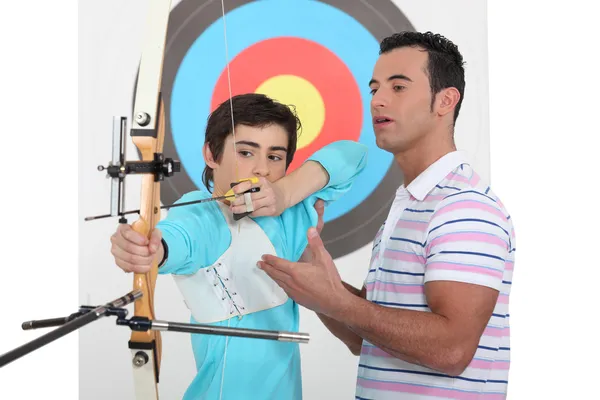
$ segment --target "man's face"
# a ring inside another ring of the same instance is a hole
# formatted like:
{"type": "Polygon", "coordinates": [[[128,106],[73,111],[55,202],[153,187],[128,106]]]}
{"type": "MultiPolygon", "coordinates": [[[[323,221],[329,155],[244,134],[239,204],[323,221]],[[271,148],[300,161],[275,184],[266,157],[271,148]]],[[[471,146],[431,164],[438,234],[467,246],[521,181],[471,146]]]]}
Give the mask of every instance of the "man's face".
{"type": "Polygon", "coordinates": [[[214,194],[225,194],[230,188],[230,184],[236,181],[236,158],[237,160],[237,176],[241,179],[256,177],[265,177],[268,181],[273,182],[285,176],[288,140],[288,135],[281,125],[274,124],[264,127],[254,127],[239,125],[235,127],[236,144],[234,153],[233,135],[227,136],[220,163],[215,161],[205,145],[205,159],[207,163],[214,171],[214,194]]]}
{"type": "Polygon", "coordinates": [[[406,151],[411,148],[432,129],[435,120],[431,108],[431,94],[429,81],[426,71],[428,56],[426,52],[416,48],[406,47],[393,50],[380,56],[375,66],[370,86],[372,95],[371,110],[377,146],[394,154],[406,151]]]}

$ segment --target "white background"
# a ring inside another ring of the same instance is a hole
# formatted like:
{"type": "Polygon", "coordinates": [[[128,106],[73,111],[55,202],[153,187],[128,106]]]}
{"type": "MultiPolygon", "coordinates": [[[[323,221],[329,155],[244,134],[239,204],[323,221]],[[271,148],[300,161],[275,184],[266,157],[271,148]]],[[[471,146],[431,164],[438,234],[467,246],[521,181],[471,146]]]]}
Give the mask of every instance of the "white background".
{"type": "MultiPolygon", "coordinates": [[[[574,1],[564,3],[502,1],[488,4],[491,182],[514,218],[518,239],[517,259],[511,303],[512,360],[508,399],[553,398],[594,398],[596,394],[597,360],[600,356],[592,323],[595,319],[595,288],[599,275],[595,253],[599,213],[596,206],[595,160],[599,147],[597,119],[600,87],[592,59],[599,35],[595,32],[597,10],[592,2],[574,1]]],[[[39,1],[6,5],[0,14],[2,61],[0,65],[0,84],[4,168],[1,202],[3,232],[0,247],[3,268],[0,283],[0,354],[44,333],[20,331],[23,320],[66,315],[83,302],[107,301],[129,290],[130,280],[108,267],[97,271],[97,277],[111,276],[113,285],[82,299],[78,288],[91,283],[79,278],[82,268],[78,252],[91,250],[78,242],[89,228],[110,231],[110,223],[81,227],[81,218],[97,211],[84,207],[77,212],[79,187],[106,186],[106,180],[83,181],[76,166],[107,162],[108,158],[84,162],[89,146],[97,147],[93,153],[110,155],[110,142],[105,139],[111,123],[100,118],[94,128],[94,139],[83,147],[78,133],[87,127],[75,124],[76,119],[90,121],[92,109],[77,109],[78,53],[95,51],[89,44],[78,47],[76,3],[39,1]]],[[[30,399],[49,396],[65,399],[78,399],[78,335],[73,334],[0,369],[0,399],[30,399]]],[[[98,392],[131,380],[119,372],[129,361],[126,355],[96,367],[100,379],[94,383],[98,392]]],[[[434,28],[452,38],[463,34],[464,21],[448,20],[434,28]]],[[[94,342],[81,344],[95,346],[116,329],[113,321],[101,321],[90,327],[103,335],[94,342]]],[[[127,106],[128,87],[112,92],[115,101],[108,112],[119,113],[127,106]]],[[[101,96],[118,86],[104,87],[83,80],[79,87],[80,97],[93,90],[101,96]]],[[[114,15],[122,21],[130,19],[135,10],[124,4],[121,14],[114,15]]],[[[137,42],[141,35],[133,29],[118,40],[137,42]]],[[[313,376],[331,373],[331,366],[321,363],[322,370],[307,371],[313,376]]],[[[115,64],[114,60],[93,66],[100,72],[115,64]]],[[[310,386],[306,390],[308,400],[320,393],[310,386]]],[[[93,367],[94,359],[82,361],[81,369],[93,367]]],[[[430,29],[425,22],[413,21],[419,30],[430,29]]],[[[461,6],[461,13],[468,19],[472,8],[461,6]]],[[[112,345],[121,346],[129,335],[125,334],[112,345]]],[[[431,11],[431,19],[442,2],[436,1],[431,11]]],[[[477,8],[481,1],[463,2],[477,8]]],[[[104,196],[99,202],[108,206],[108,198],[104,196]]],[[[354,390],[342,388],[350,396],[354,390]]],[[[97,248],[98,256],[106,249],[97,248]]]]}

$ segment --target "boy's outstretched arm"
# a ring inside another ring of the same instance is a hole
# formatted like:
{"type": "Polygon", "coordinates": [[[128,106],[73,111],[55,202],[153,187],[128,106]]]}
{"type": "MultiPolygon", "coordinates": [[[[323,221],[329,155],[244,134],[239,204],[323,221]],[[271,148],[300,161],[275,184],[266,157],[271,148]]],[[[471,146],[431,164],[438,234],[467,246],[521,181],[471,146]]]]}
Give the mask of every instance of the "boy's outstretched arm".
{"type": "MultiPolygon", "coordinates": [[[[260,187],[260,191],[251,195],[254,211],[251,215],[252,217],[281,215],[285,210],[298,204],[319,192],[318,198],[322,198],[328,202],[337,199],[349,190],[354,180],[366,166],[367,147],[360,143],[348,140],[340,140],[331,143],[318,150],[305,161],[299,168],[273,183],[263,178],[259,178],[259,183],[253,185],[247,181],[235,186],[233,190],[237,194],[242,193],[253,187],[260,187]]],[[[231,210],[235,213],[241,213],[246,212],[245,198],[239,195],[232,203],[231,210]]]]}

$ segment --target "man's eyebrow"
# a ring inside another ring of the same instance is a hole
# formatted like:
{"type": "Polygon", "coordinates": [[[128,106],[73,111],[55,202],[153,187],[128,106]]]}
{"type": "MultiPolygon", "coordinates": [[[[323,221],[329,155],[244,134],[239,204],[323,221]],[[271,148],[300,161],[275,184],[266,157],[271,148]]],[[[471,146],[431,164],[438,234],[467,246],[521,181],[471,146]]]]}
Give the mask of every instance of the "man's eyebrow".
{"type": "MultiPolygon", "coordinates": [[[[250,141],[244,140],[236,141],[236,145],[246,145],[258,149],[262,147],[257,143],[252,141],[250,141]]],[[[287,152],[287,148],[282,146],[273,146],[269,147],[270,152],[271,151],[280,151],[287,152]]]]}
{"type": "MultiPolygon", "coordinates": [[[[412,79],[411,79],[405,75],[401,74],[397,74],[390,76],[387,80],[389,81],[397,79],[404,80],[411,82],[413,82],[412,79]]],[[[371,79],[369,82],[369,86],[370,86],[374,83],[380,83],[375,79],[371,79]]]]}

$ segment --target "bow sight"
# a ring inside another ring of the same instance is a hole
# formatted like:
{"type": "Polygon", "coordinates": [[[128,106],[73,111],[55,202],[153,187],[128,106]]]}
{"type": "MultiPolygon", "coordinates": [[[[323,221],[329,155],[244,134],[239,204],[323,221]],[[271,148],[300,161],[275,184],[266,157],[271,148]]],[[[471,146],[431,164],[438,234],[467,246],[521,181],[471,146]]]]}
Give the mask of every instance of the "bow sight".
{"type": "MultiPolygon", "coordinates": [[[[86,217],[84,221],[120,216],[119,222],[126,223],[125,215],[139,213],[140,210],[122,211],[125,197],[125,177],[130,174],[153,174],[155,183],[162,181],[167,177],[172,177],[175,172],[181,172],[181,163],[170,158],[164,158],[163,153],[154,153],[153,161],[125,161],[125,153],[124,146],[127,127],[127,117],[113,117],[113,158],[108,166],[98,166],[98,171],[107,171],[107,178],[112,178],[111,191],[111,201],[110,214],[86,217]]],[[[159,209],[165,209],[232,198],[238,196],[231,190],[223,196],[213,197],[205,199],[163,206],[159,209]]],[[[230,184],[231,188],[244,181],[258,182],[258,178],[248,178],[230,184]]],[[[234,220],[238,220],[250,214],[250,212],[239,214],[234,214],[234,220]]],[[[260,188],[254,187],[241,194],[260,192],[260,188]]],[[[135,128],[130,135],[135,136],[135,128]]],[[[154,213],[159,213],[157,208],[154,213]]],[[[141,118],[136,118],[137,122],[141,118]]]]}

